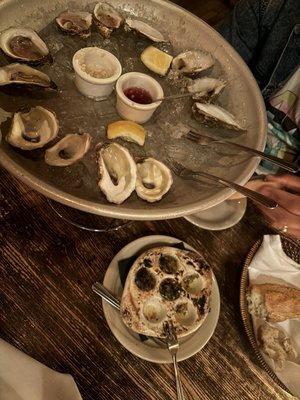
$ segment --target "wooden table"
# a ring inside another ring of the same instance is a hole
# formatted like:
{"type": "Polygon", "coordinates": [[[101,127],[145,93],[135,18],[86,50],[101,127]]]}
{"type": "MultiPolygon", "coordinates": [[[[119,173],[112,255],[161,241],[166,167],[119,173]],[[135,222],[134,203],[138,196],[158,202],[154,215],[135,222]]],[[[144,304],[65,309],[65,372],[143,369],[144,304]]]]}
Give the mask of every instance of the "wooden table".
{"type": "Polygon", "coordinates": [[[259,366],[243,332],[239,310],[239,281],[242,262],[253,243],[269,230],[254,207],[250,205],[243,220],[233,228],[217,232],[211,232],[195,227],[183,219],[159,222],[138,222],[116,233],[102,234],[87,232],[71,226],[59,219],[43,197],[10,176],[5,170],[0,170],[0,272],[0,313],[1,317],[0,334],[2,338],[41,362],[58,371],[72,373],[85,400],[113,399],[144,400],[163,400],[176,398],[172,366],[148,363],[134,356],[119,344],[110,331],[103,314],[101,301],[91,290],[92,283],[103,278],[107,267],[113,257],[124,245],[137,238],[151,234],[164,234],[174,236],[189,243],[200,251],[211,265],[217,278],[221,295],[221,311],[218,326],[212,338],[202,351],[188,360],[180,363],[184,388],[188,394],[187,399],[243,399],[263,400],[292,398],[279,389],[259,366]]]}

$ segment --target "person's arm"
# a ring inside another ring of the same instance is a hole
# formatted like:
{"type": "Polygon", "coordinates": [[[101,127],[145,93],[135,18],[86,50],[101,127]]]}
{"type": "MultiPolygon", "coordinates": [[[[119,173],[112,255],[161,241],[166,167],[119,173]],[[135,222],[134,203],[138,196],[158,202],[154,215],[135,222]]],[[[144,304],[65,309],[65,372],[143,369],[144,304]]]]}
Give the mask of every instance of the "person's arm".
{"type": "Polygon", "coordinates": [[[255,51],[259,44],[259,39],[261,12],[262,3],[266,3],[266,0],[240,0],[236,5],[229,17],[223,21],[216,27],[218,31],[235,49],[241,56],[248,65],[255,55],[255,51]]]}
{"type": "Polygon", "coordinates": [[[285,174],[287,175],[268,175],[266,178],[266,184],[259,189],[259,192],[273,199],[278,202],[279,206],[274,209],[269,209],[265,207],[259,207],[263,213],[270,222],[272,226],[297,238],[300,239],[300,177],[298,176],[285,174]],[[272,186],[268,185],[269,181],[276,185],[272,186]]]}

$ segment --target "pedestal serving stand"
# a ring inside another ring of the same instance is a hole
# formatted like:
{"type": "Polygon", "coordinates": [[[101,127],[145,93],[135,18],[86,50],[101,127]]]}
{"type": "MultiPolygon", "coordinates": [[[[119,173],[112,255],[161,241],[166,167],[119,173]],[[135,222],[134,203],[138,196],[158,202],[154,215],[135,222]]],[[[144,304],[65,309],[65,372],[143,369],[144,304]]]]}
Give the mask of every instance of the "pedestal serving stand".
{"type": "Polygon", "coordinates": [[[104,233],[108,232],[117,231],[132,224],[134,221],[103,217],[99,215],[91,214],[62,204],[49,199],[47,201],[52,210],[56,213],[56,215],[62,219],[66,222],[78,228],[89,231],[100,233],[104,233]]]}

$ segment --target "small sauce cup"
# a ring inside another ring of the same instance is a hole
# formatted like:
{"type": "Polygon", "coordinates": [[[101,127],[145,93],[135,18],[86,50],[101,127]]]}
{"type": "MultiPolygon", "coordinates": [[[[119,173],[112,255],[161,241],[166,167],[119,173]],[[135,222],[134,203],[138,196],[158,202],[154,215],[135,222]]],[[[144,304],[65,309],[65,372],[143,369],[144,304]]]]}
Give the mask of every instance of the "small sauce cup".
{"type": "Polygon", "coordinates": [[[107,51],[97,47],[87,47],[81,49],[74,54],[73,59],[73,66],[75,73],[75,84],[77,88],[84,96],[98,100],[108,96],[112,93],[115,83],[122,73],[122,67],[118,59],[114,55],[107,51]]]}
{"type": "Polygon", "coordinates": [[[139,123],[144,123],[149,120],[156,109],[158,108],[162,101],[155,102],[159,99],[163,98],[164,94],[162,87],[155,79],[145,74],[137,72],[130,72],[121,76],[116,83],[116,89],[117,99],[116,108],[118,113],[122,118],[139,123]],[[133,101],[124,94],[125,89],[136,87],[142,88],[149,92],[153,100],[153,102],[149,104],[140,104],[133,101]]]}

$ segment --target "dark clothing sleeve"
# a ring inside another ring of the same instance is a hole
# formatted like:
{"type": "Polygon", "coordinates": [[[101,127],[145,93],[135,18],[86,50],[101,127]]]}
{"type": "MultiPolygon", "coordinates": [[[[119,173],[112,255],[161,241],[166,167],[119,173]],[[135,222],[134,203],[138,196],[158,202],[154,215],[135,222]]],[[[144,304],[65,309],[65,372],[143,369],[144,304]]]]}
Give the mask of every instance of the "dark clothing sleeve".
{"type": "Polygon", "coordinates": [[[250,64],[252,59],[253,58],[258,44],[259,36],[259,0],[239,0],[231,14],[217,26],[217,29],[222,36],[231,44],[244,60],[248,64],[250,64]]]}
{"type": "Polygon", "coordinates": [[[234,9],[227,19],[220,23],[217,29],[222,36],[234,47],[248,65],[256,79],[261,89],[265,91],[266,96],[280,85],[295,69],[300,61],[299,58],[300,36],[298,30],[300,18],[300,0],[240,0],[236,5],[234,9]]]}

